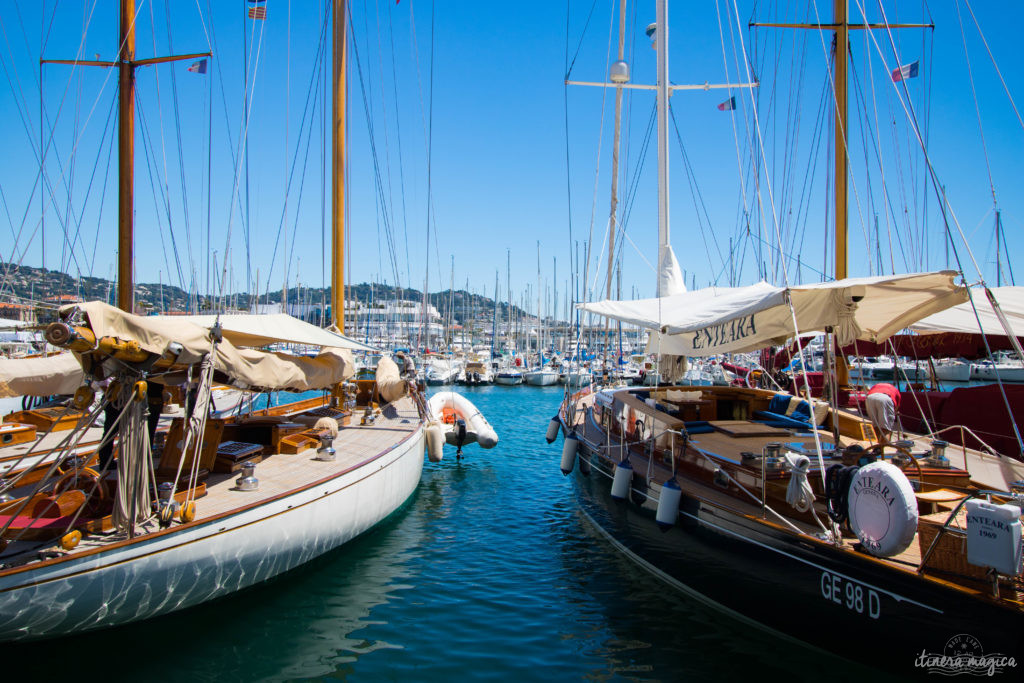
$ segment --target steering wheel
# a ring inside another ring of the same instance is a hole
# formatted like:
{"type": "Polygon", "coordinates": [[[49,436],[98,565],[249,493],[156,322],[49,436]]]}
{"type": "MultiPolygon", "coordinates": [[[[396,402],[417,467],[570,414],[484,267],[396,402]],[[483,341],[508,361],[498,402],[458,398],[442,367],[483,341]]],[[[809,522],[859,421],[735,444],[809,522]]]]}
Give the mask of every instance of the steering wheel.
{"type": "MultiPolygon", "coordinates": [[[[924,478],[923,471],[919,462],[912,454],[909,449],[891,444],[887,444],[901,454],[905,455],[910,462],[915,466],[918,483],[918,489],[920,489],[924,478]]],[[[870,447],[867,452],[875,454],[879,457],[883,457],[885,445],[877,444],[870,447]]]]}
{"type": "Polygon", "coordinates": [[[109,497],[109,491],[106,484],[98,472],[86,466],[80,470],[72,469],[64,473],[55,483],[52,490],[54,497],[68,490],[81,489],[86,495],[86,505],[90,511],[94,512],[99,509],[101,503],[105,502],[109,497]],[[87,490],[90,481],[93,486],[87,490]]]}

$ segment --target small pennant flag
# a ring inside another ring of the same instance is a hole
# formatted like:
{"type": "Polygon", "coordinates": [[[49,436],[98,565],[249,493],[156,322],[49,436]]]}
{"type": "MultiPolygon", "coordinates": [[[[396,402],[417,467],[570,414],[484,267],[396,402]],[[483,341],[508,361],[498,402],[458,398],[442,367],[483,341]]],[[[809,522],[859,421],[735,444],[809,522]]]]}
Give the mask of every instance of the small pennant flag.
{"type": "Polygon", "coordinates": [[[899,82],[911,78],[917,77],[919,72],[919,60],[917,60],[910,64],[901,66],[891,72],[892,82],[899,82]]]}
{"type": "Polygon", "coordinates": [[[252,19],[264,20],[266,17],[266,8],[263,6],[257,6],[255,7],[250,7],[248,10],[248,17],[252,19]]]}
{"type": "Polygon", "coordinates": [[[187,68],[187,71],[192,73],[205,74],[207,71],[207,59],[203,59],[194,63],[187,68]]]}
{"type": "Polygon", "coordinates": [[[736,99],[734,95],[724,102],[717,105],[717,109],[721,111],[730,111],[736,109],[736,99]]]}

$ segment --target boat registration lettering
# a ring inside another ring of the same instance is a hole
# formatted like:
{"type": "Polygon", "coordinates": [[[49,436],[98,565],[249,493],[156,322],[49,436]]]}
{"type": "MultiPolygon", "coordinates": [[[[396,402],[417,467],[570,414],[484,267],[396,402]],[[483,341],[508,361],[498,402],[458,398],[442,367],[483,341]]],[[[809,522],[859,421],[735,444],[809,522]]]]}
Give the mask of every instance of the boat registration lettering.
{"type": "Polygon", "coordinates": [[[878,619],[880,615],[880,596],[877,591],[866,587],[854,581],[846,579],[839,575],[824,570],[821,577],[821,595],[827,600],[861,614],[866,614],[873,619],[878,619]]]}

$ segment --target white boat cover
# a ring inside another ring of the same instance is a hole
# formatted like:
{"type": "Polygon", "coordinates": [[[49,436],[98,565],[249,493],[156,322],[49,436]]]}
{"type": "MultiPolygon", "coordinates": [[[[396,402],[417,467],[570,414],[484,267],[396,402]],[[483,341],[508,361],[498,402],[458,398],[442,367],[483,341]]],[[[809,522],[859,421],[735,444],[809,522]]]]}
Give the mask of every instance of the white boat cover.
{"type": "MultiPolygon", "coordinates": [[[[226,382],[237,388],[255,390],[283,390],[302,391],[326,388],[354,376],[355,366],[350,350],[341,348],[325,348],[314,358],[238,348],[227,337],[217,344],[214,369],[226,377],[226,382]]],[[[108,336],[137,341],[143,349],[151,353],[163,354],[173,342],[180,344],[182,349],[177,358],[180,364],[195,364],[214,347],[207,328],[174,317],[140,316],[129,314],[102,302],[89,302],[61,308],[62,314],[76,306],[83,311],[92,330],[98,338],[108,336]]]]}
{"type": "MultiPolygon", "coordinates": [[[[976,287],[971,289],[971,295],[978,314],[977,319],[971,302],[964,303],[926,317],[910,326],[912,330],[922,334],[950,332],[1006,336],[1006,332],[997,317],[987,297],[983,288],[976,287]],[[978,323],[979,317],[981,322],[980,331],[978,323]]],[[[1024,336],[1024,287],[1007,286],[990,288],[999,306],[1016,336],[1024,336]]]]}
{"type": "MultiPolygon", "coordinates": [[[[283,313],[262,315],[250,314],[226,314],[219,316],[224,338],[232,342],[235,346],[260,347],[280,342],[323,347],[345,348],[355,351],[378,351],[375,348],[336,333],[318,327],[283,313]]],[[[159,318],[177,321],[187,321],[208,329],[212,328],[219,318],[215,315],[191,315],[189,316],[155,316],[159,318]]]]}
{"type": "Polygon", "coordinates": [[[647,328],[661,334],[657,341],[659,353],[691,356],[711,356],[726,352],[745,352],[780,343],[800,332],[833,327],[841,346],[859,340],[879,342],[922,318],[968,300],[966,287],[954,284],[955,270],[926,273],[862,278],[848,278],[840,281],[778,288],[765,282],[738,288],[709,288],[659,298],[625,301],[603,301],[578,305],[580,309],[647,328]],[[796,327],[789,305],[790,300],[795,311],[796,327]]]}
{"type": "Polygon", "coordinates": [[[84,373],[77,359],[72,353],[67,352],[44,357],[12,358],[0,358],[0,397],[35,396],[47,396],[73,394],[84,382],[84,373]]]}

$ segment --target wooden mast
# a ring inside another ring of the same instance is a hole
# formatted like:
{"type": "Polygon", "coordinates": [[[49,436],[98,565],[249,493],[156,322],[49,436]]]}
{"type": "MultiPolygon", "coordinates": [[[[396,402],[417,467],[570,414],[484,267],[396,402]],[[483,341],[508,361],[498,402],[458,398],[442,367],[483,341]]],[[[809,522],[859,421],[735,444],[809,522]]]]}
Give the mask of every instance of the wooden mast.
{"type": "Polygon", "coordinates": [[[135,63],[135,0],[121,0],[118,64],[119,72],[119,192],[118,247],[118,305],[120,309],[129,313],[134,312],[133,252],[133,222],[134,214],[133,197],[134,125],[135,63]]]}
{"type": "Polygon", "coordinates": [[[133,257],[134,247],[133,231],[134,215],[134,115],[135,69],[140,66],[146,66],[211,56],[211,51],[135,60],[135,26],[136,20],[134,0],[121,0],[120,7],[118,57],[116,61],[97,60],[56,60],[40,59],[41,64],[59,64],[77,66],[96,66],[108,68],[116,67],[119,71],[119,106],[118,159],[119,181],[118,232],[118,307],[127,312],[133,312],[134,306],[133,257]]]}
{"type": "Polygon", "coordinates": [[[346,87],[345,82],[347,46],[347,17],[345,0],[333,0],[333,32],[332,163],[332,309],[334,326],[344,335],[345,329],[344,260],[344,196],[346,87]]]}
{"type": "MultiPolygon", "coordinates": [[[[617,187],[621,130],[621,114],[623,94],[623,87],[616,87],[614,130],[612,156],[611,192],[609,220],[607,267],[606,300],[611,300],[612,275],[614,266],[614,257],[616,233],[617,195],[617,187]]],[[[626,0],[620,0],[619,7],[619,29],[616,68],[625,67],[624,56],[625,22],[626,0]]],[[[606,317],[603,359],[604,376],[608,378],[608,348],[610,341],[610,319],[606,317]]],[[[628,75],[619,74],[612,77],[613,82],[627,78],[628,75]]]]}
{"type": "Polygon", "coordinates": [[[835,47],[834,52],[834,94],[835,102],[834,123],[835,127],[834,144],[834,163],[835,231],[835,279],[839,280],[847,277],[847,222],[848,216],[847,193],[848,178],[847,127],[847,62],[849,41],[848,14],[847,0],[834,0],[835,47]]]}
{"type": "MultiPolygon", "coordinates": [[[[847,197],[848,181],[847,66],[849,48],[848,7],[847,0],[834,0],[834,91],[835,107],[834,124],[835,128],[834,141],[835,249],[835,280],[847,278],[847,248],[848,208],[847,197]]],[[[839,387],[847,387],[849,383],[849,369],[844,355],[838,352],[835,356],[836,364],[836,382],[839,387]]]]}
{"type": "MultiPolygon", "coordinates": [[[[835,214],[835,266],[834,279],[839,280],[848,277],[847,235],[848,219],[848,119],[847,115],[849,34],[850,29],[865,30],[903,28],[934,28],[933,24],[879,24],[863,23],[850,25],[848,18],[848,0],[834,0],[834,15],[832,24],[768,23],[752,22],[750,26],[828,30],[834,31],[834,62],[833,83],[834,105],[834,192],[835,214]]],[[[845,388],[849,383],[849,370],[843,354],[836,354],[837,385],[845,388]]]]}

